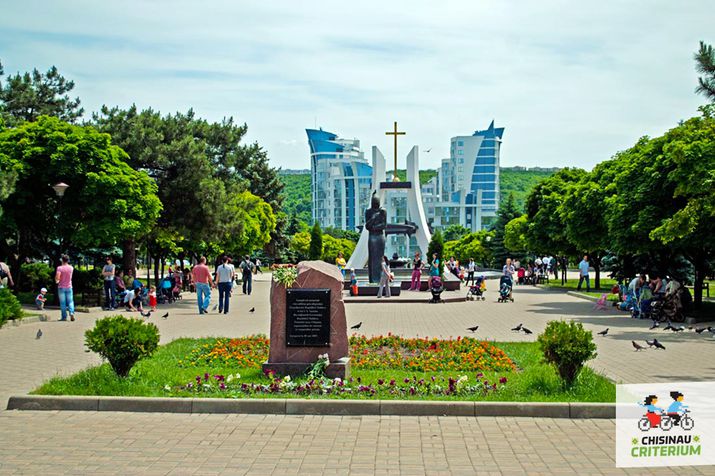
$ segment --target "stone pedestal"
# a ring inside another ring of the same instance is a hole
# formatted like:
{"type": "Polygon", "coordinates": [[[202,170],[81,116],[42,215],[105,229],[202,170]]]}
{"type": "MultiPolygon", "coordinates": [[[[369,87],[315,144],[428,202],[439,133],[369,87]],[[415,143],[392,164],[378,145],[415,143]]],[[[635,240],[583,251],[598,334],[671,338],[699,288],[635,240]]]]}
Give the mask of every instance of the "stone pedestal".
{"type": "Polygon", "coordinates": [[[349,348],[344,304],[342,295],[343,277],[336,266],[320,261],[306,261],[298,264],[298,277],[292,289],[330,289],[330,340],[328,346],[289,346],[287,340],[286,322],[287,314],[287,295],[285,287],[272,281],[270,298],[271,304],[271,320],[269,358],[263,365],[263,370],[274,370],[278,376],[286,375],[297,376],[303,374],[309,366],[317,361],[319,355],[327,353],[331,364],[326,369],[326,376],[332,378],[339,377],[344,379],[349,377],[350,371],[349,348]]]}

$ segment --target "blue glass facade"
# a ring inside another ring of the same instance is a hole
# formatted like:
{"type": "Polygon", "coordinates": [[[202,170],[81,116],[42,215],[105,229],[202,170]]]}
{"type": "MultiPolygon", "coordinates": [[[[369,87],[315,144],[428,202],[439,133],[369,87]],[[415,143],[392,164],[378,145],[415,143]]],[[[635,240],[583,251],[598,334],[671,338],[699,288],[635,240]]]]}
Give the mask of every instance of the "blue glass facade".
{"type": "Polygon", "coordinates": [[[363,221],[363,212],[369,204],[372,169],[365,159],[359,147],[359,141],[342,139],[335,134],[319,129],[306,129],[311,155],[311,187],[313,220],[318,221],[323,228],[332,227],[354,231],[363,221]]]}

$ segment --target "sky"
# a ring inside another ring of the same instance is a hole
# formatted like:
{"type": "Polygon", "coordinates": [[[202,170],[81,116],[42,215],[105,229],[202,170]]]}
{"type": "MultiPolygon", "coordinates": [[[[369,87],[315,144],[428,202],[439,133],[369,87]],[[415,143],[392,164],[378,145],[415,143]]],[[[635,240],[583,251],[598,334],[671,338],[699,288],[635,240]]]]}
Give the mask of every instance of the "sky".
{"type": "Polygon", "coordinates": [[[265,147],[274,166],[295,169],[309,168],[309,151],[305,129],[317,126],[346,138],[358,138],[367,158],[374,144],[392,161],[392,139],[384,134],[396,122],[407,135],[399,139],[400,165],[412,145],[420,146],[420,168],[435,168],[449,153],[450,138],[487,128],[491,121],[505,129],[501,153],[501,166],[582,167],[588,169],[635,143],[643,135],[658,136],[694,114],[705,99],[693,93],[698,81],[692,58],[700,40],[715,44],[715,11],[710,0],[590,1],[381,1],[342,2],[334,1],[120,1],[5,1],[0,16],[0,58],[7,74],[55,66],[77,85],[74,91],[89,113],[103,105],[150,107],[168,113],[193,108],[199,116],[215,121],[230,116],[249,127],[246,140],[265,147]]]}

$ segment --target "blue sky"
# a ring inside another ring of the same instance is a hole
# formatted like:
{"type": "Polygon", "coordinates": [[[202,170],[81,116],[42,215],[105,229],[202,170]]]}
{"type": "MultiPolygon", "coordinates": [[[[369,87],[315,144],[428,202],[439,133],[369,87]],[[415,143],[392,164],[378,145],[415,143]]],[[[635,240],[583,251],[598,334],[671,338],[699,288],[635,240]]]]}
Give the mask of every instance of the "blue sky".
{"type": "Polygon", "coordinates": [[[317,125],[348,138],[359,138],[367,156],[373,144],[391,157],[390,138],[384,135],[395,119],[408,136],[400,139],[402,159],[412,144],[421,146],[421,168],[435,167],[448,154],[450,137],[486,128],[492,119],[505,130],[501,165],[590,167],[632,144],[642,135],[658,135],[694,114],[704,99],[695,95],[696,77],[692,57],[700,39],[715,44],[715,9],[710,1],[537,1],[354,2],[124,1],[29,1],[5,3],[0,18],[0,58],[7,74],[54,65],[77,85],[75,91],[89,112],[106,105],[152,107],[166,113],[193,108],[201,116],[215,121],[229,115],[249,125],[248,139],[266,147],[273,164],[286,168],[309,168],[308,148],[304,129],[317,125]]]}

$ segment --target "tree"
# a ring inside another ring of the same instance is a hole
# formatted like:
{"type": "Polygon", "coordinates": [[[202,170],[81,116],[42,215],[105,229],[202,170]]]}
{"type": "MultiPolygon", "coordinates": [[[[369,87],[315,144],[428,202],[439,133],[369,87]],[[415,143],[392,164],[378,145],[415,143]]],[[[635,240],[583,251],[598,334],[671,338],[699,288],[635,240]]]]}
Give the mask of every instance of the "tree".
{"type": "Polygon", "coordinates": [[[698,86],[695,92],[702,94],[711,101],[715,103],[715,52],[712,46],[700,41],[699,51],[695,53],[694,58],[696,62],[696,70],[703,75],[698,78],[698,86]]]}
{"type": "Polygon", "coordinates": [[[231,196],[229,205],[233,218],[224,231],[224,236],[218,240],[224,245],[224,251],[229,254],[242,256],[248,254],[252,254],[257,250],[262,249],[271,239],[270,235],[276,225],[276,218],[270,205],[247,190],[231,196]]]}
{"type": "MultiPolygon", "coordinates": [[[[427,257],[426,255],[425,260],[429,263],[431,263],[433,259],[433,255],[436,254],[441,264],[443,264],[444,258],[444,242],[442,234],[440,230],[436,230],[432,236],[428,246],[427,257]]],[[[443,273],[443,266],[440,265],[440,275],[444,274],[443,273]]]]}
{"type": "Polygon", "coordinates": [[[574,246],[568,239],[565,232],[565,225],[560,208],[569,185],[578,182],[586,172],[581,169],[567,168],[559,171],[550,177],[543,180],[537,184],[527,198],[526,207],[529,226],[526,234],[529,249],[538,253],[545,253],[569,256],[575,255],[577,251],[574,246]]]}
{"type": "Polygon", "coordinates": [[[0,221],[0,229],[4,230],[1,255],[15,255],[21,262],[26,257],[42,258],[46,256],[54,258],[74,245],[81,247],[100,247],[113,246],[124,240],[138,238],[152,230],[161,209],[161,203],[156,195],[157,187],[145,172],[134,170],[125,162],[128,158],[125,152],[111,142],[110,137],[90,127],[75,126],[51,117],[42,116],[35,122],[26,122],[17,127],[0,132],[0,164],[10,164],[18,173],[14,191],[5,199],[4,213],[0,221]],[[65,182],[70,185],[60,203],[51,186],[58,182],[65,182]]]}
{"type": "Polygon", "coordinates": [[[523,253],[527,251],[528,247],[528,243],[526,235],[528,231],[528,221],[526,215],[523,215],[508,222],[505,227],[504,238],[504,245],[507,250],[512,253],[523,253]]]}
{"type": "Polygon", "coordinates": [[[470,230],[463,226],[459,224],[453,224],[449,226],[444,230],[444,240],[447,241],[459,240],[464,236],[470,233],[470,230]]]}
{"type": "Polygon", "coordinates": [[[510,194],[505,202],[499,208],[496,221],[493,228],[493,235],[492,239],[489,243],[489,248],[491,252],[493,260],[492,266],[500,267],[510,255],[504,244],[505,228],[508,222],[522,215],[516,204],[513,194],[510,194]]]}
{"type": "Polygon", "coordinates": [[[296,257],[298,261],[302,261],[308,259],[309,254],[310,250],[311,240],[311,234],[308,232],[299,232],[292,237],[290,241],[290,248],[296,253],[296,257]]]}
{"type": "MultiPolygon", "coordinates": [[[[0,114],[9,126],[15,126],[26,121],[34,121],[43,115],[54,116],[66,122],[74,122],[85,112],[80,106],[79,98],[71,99],[68,93],[74,89],[74,82],[66,80],[53,65],[46,73],[42,73],[35,69],[30,73],[17,74],[13,76],[8,76],[5,85],[0,81],[0,114]]],[[[0,79],[4,73],[2,65],[0,62],[0,79]]]]}
{"type": "Polygon", "coordinates": [[[444,252],[445,258],[453,256],[462,264],[466,265],[470,259],[474,259],[476,263],[486,264],[490,256],[483,243],[488,235],[484,232],[475,232],[463,236],[458,240],[447,241],[444,245],[444,252]]]}
{"type": "Polygon", "coordinates": [[[350,240],[339,238],[334,238],[332,235],[322,234],[323,245],[323,249],[321,257],[322,260],[329,263],[334,264],[339,252],[343,254],[345,259],[348,260],[354,251],[357,244],[350,240]]]}
{"type": "Polygon", "coordinates": [[[317,260],[321,259],[323,250],[323,238],[321,229],[319,224],[316,220],[311,230],[310,238],[310,244],[308,254],[309,259],[313,260],[317,260]]]}

